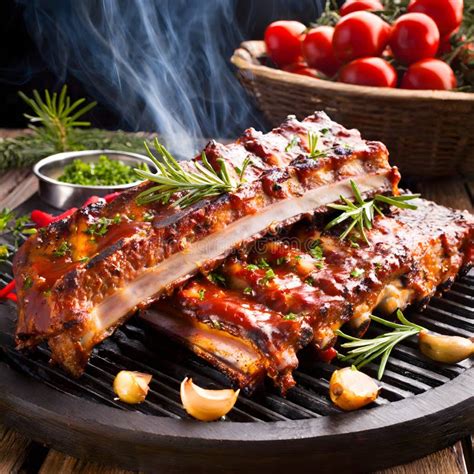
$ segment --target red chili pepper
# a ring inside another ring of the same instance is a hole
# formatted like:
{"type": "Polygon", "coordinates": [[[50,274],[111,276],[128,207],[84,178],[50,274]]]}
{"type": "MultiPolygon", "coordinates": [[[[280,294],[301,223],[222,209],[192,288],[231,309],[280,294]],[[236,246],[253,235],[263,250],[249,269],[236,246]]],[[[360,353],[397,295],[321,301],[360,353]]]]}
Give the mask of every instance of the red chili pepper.
{"type": "Polygon", "coordinates": [[[121,193],[122,192],[113,192],[115,193],[111,193],[105,196],[104,197],[104,198],[106,201],[108,203],[112,201],[118,197],[121,193]]]}
{"type": "Polygon", "coordinates": [[[93,195],[86,200],[82,206],[83,207],[85,207],[91,204],[94,204],[103,200],[105,198],[102,198],[98,196],[93,195]]]}
{"type": "Polygon", "coordinates": [[[6,295],[6,298],[12,300],[10,301],[14,301],[16,303],[18,301],[17,296],[15,293],[10,293],[6,295]]]}
{"type": "Polygon", "coordinates": [[[54,216],[51,222],[56,222],[66,218],[70,216],[76,212],[77,210],[78,209],[74,207],[57,216],[54,216]]]}
{"type": "Polygon", "coordinates": [[[39,210],[33,210],[31,214],[31,220],[35,223],[37,227],[44,227],[50,224],[52,221],[54,217],[50,214],[39,210]]]}
{"type": "Polygon", "coordinates": [[[12,292],[15,288],[15,280],[13,280],[6,285],[6,286],[1,289],[0,290],[0,298],[4,298],[8,296],[8,294],[12,292]]]}
{"type": "Polygon", "coordinates": [[[319,359],[325,362],[329,362],[334,359],[337,355],[337,351],[332,346],[331,348],[321,351],[318,353],[319,359]]]}

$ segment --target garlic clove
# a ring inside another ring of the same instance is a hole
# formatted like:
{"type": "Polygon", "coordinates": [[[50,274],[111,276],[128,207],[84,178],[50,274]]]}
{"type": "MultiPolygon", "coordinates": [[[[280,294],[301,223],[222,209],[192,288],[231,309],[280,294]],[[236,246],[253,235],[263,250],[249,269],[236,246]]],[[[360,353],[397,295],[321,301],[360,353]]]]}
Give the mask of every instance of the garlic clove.
{"type": "Polygon", "coordinates": [[[334,371],[331,377],[329,387],[331,400],[335,405],[343,410],[348,411],[356,410],[374,401],[378,396],[380,388],[372,378],[362,372],[358,371],[355,367],[345,367],[345,368],[334,371]]]}
{"type": "Polygon", "coordinates": [[[457,336],[451,336],[435,334],[425,331],[421,331],[419,334],[419,349],[424,355],[431,359],[439,362],[451,364],[459,362],[474,355],[474,342],[468,338],[457,336]]]}
{"type": "Polygon", "coordinates": [[[152,378],[149,374],[132,371],[128,371],[122,370],[115,376],[113,387],[114,391],[121,401],[130,404],[137,404],[143,402],[147,395],[149,388],[149,384],[152,378]]]}
{"type": "Polygon", "coordinates": [[[212,390],[204,389],[194,384],[190,378],[185,378],[181,384],[180,391],[181,399],[183,406],[188,414],[201,421],[213,421],[218,419],[227,414],[233,407],[237,400],[240,390],[235,391],[231,389],[217,390],[212,390]]]}

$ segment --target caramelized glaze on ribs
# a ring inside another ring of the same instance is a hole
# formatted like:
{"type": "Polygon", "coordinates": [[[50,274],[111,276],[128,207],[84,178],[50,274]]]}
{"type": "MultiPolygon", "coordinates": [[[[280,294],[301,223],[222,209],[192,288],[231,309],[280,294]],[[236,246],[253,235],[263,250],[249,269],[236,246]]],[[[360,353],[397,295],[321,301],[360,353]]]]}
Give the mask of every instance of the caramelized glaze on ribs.
{"type": "Polygon", "coordinates": [[[165,293],[180,285],[199,271],[210,271],[235,249],[241,248],[270,231],[293,223],[302,217],[320,210],[343,194],[352,199],[349,180],[354,178],[367,196],[377,193],[396,193],[399,173],[388,164],[386,148],[380,143],[363,141],[357,131],[349,131],[329,120],[325,114],[318,113],[300,122],[291,117],[280,127],[265,135],[250,129],[234,144],[224,146],[212,141],[205,150],[210,162],[216,165],[219,157],[227,161],[233,173],[237,173],[246,157],[250,157],[252,164],[245,172],[246,183],[236,191],[203,201],[185,209],[155,203],[139,207],[134,198],[151,183],[145,183],[125,193],[108,205],[97,204],[81,209],[69,218],[43,229],[25,243],[16,256],[14,265],[19,301],[17,335],[18,347],[33,346],[48,338],[53,359],[75,375],[81,374],[93,348],[138,308],[143,308],[165,293]],[[316,161],[308,157],[308,131],[320,134],[320,145],[327,153],[316,161]],[[57,251],[65,242],[68,250],[61,256],[57,251]],[[107,223],[105,232],[100,231],[102,223],[107,223]]]}
{"type": "MultiPolygon", "coordinates": [[[[220,332],[228,332],[253,346],[263,359],[270,356],[276,364],[270,371],[267,364],[263,368],[284,394],[294,383],[291,373],[295,366],[294,358],[290,358],[286,365],[281,365],[282,356],[289,353],[287,343],[292,344],[295,351],[311,342],[319,350],[324,350],[333,345],[336,339],[334,331],[350,321],[361,335],[366,329],[370,320],[368,316],[375,308],[388,314],[411,303],[424,304],[437,290],[448,288],[461,268],[474,265],[474,217],[466,212],[454,211],[418,198],[414,203],[418,206],[417,211],[394,209],[390,215],[376,218],[374,228],[368,232],[369,245],[339,240],[336,229],[322,233],[317,226],[299,224],[290,238],[263,243],[245,260],[234,258],[227,260],[218,273],[225,277],[226,288],[215,289],[214,284],[192,281],[165,303],[157,303],[144,317],[159,328],[163,304],[170,304],[175,308],[174,316],[190,324],[196,320],[214,328],[218,322],[220,332]],[[250,332],[241,315],[248,307],[258,307],[262,314],[271,309],[272,319],[253,318],[250,332]],[[293,323],[285,327],[286,334],[285,345],[281,346],[282,336],[275,321],[293,323]],[[279,366],[282,372],[275,374],[274,368],[279,366]],[[245,330],[235,332],[235,326],[245,330]],[[274,349],[281,352],[275,357],[274,349]]],[[[248,365],[237,368],[234,360],[232,371],[225,371],[240,387],[242,379],[249,383],[248,365]]],[[[261,372],[253,371],[253,378],[256,384],[261,378],[261,372]]],[[[214,353],[220,355],[219,344],[215,344],[214,353]]],[[[169,332],[174,337],[183,340],[182,336],[169,332]]],[[[203,339],[207,330],[201,326],[203,339]]],[[[220,356],[221,367],[226,357],[220,356]]]]}

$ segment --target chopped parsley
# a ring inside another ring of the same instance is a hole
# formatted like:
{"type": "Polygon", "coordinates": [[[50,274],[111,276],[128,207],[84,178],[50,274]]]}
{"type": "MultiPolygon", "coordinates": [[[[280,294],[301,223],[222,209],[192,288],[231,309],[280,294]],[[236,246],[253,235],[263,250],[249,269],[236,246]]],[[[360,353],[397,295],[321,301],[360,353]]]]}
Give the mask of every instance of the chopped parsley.
{"type": "Polygon", "coordinates": [[[200,301],[203,301],[205,297],[206,290],[201,288],[198,293],[200,301]]]}
{"type": "Polygon", "coordinates": [[[252,295],[253,293],[253,289],[250,287],[246,287],[245,289],[244,287],[243,293],[246,295],[252,295]]]}
{"type": "Polygon", "coordinates": [[[26,276],[23,281],[23,288],[26,289],[30,289],[33,285],[33,278],[32,280],[31,276],[26,276]]]}
{"type": "Polygon", "coordinates": [[[283,265],[287,263],[288,263],[288,259],[285,257],[279,257],[278,259],[277,257],[276,264],[279,265],[283,265]]]}
{"type": "Polygon", "coordinates": [[[43,293],[44,297],[45,295],[46,297],[51,295],[52,291],[51,289],[47,289],[49,290],[44,290],[43,293]]]}
{"type": "Polygon", "coordinates": [[[298,145],[300,141],[299,137],[297,135],[293,135],[291,139],[285,148],[285,152],[289,152],[290,151],[298,145]]]}
{"type": "Polygon", "coordinates": [[[317,241],[312,242],[309,249],[309,252],[312,257],[317,260],[323,260],[324,258],[323,253],[323,249],[321,245],[321,241],[319,240],[315,240],[317,241]]]}
{"type": "Polygon", "coordinates": [[[253,264],[248,264],[247,267],[248,270],[253,271],[258,270],[261,268],[257,265],[253,264]]]}
{"type": "Polygon", "coordinates": [[[215,320],[211,320],[211,324],[215,329],[220,330],[222,329],[222,323],[220,322],[215,320]]]}
{"type": "Polygon", "coordinates": [[[295,320],[297,319],[297,315],[295,313],[291,313],[291,312],[283,316],[283,319],[286,320],[295,320]]]}
{"type": "Polygon", "coordinates": [[[212,282],[217,285],[222,284],[222,285],[226,285],[226,281],[225,277],[215,272],[212,272],[207,276],[208,280],[212,282]]]}
{"type": "Polygon", "coordinates": [[[352,248],[360,248],[360,245],[356,242],[352,240],[350,240],[350,244],[352,248]]]}
{"type": "Polygon", "coordinates": [[[53,256],[59,258],[71,253],[71,245],[68,241],[63,241],[59,247],[52,252],[53,256]]]}
{"type": "Polygon", "coordinates": [[[322,135],[326,135],[329,131],[329,129],[328,128],[324,128],[322,129],[318,132],[322,135]]]}
{"type": "Polygon", "coordinates": [[[269,282],[270,281],[274,279],[276,275],[272,268],[270,268],[265,272],[265,276],[259,280],[259,284],[263,285],[267,285],[269,282]]]}
{"type": "Polygon", "coordinates": [[[135,167],[144,171],[149,171],[148,166],[144,163],[139,163],[134,166],[125,165],[121,160],[111,159],[105,155],[100,155],[96,162],[85,162],[77,158],[71,163],[65,166],[62,175],[57,179],[60,181],[73,184],[99,186],[109,186],[133,183],[137,181],[137,176],[134,170],[135,167]]]}
{"type": "Polygon", "coordinates": [[[365,272],[364,270],[359,268],[356,268],[351,271],[350,276],[353,278],[357,278],[361,277],[364,273],[365,272]]]}
{"type": "Polygon", "coordinates": [[[85,256],[83,257],[82,257],[77,261],[80,263],[84,263],[88,261],[89,259],[89,257],[85,256]]]}
{"type": "Polygon", "coordinates": [[[305,281],[305,283],[311,286],[315,285],[314,284],[314,279],[311,277],[307,277],[305,281]]]}
{"type": "Polygon", "coordinates": [[[376,269],[377,270],[381,269],[383,266],[381,262],[376,262],[375,261],[374,266],[376,269]]]}
{"type": "Polygon", "coordinates": [[[148,211],[143,214],[143,221],[146,222],[151,222],[153,220],[154,216],[154,214],[148,211]]]}
{"type": "Polygon", "coordinates": [[[85,231],[86,234],[98,236],[104,236],[108,231],[110,226],[114,224],[118,224],[121,222],[121,218],[119,214],[116,214],[114,218],[112,219],[105,217],[101,217],[95,222],[89,225],[89,226],[85,231]]]}

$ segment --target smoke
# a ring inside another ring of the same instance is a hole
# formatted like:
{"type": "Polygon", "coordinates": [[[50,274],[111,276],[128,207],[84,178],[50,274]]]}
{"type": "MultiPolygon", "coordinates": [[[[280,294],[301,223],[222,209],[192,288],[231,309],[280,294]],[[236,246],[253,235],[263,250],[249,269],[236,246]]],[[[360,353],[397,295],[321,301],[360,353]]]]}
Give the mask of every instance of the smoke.
{"type": "Polygon", "coordinates": [[[173,152],[186,157],[192,156],[201,145],[203,137],[222,137],[234,135],[249,125],[259,126],[257,117],[253,115],[249,100],[236,78],[228,61],[233,49],[243,39],[235,23],[235,0],[208,0],[204,1],[166,0],[20,0],[24,8],[26,24],[44,59],[62,82],[69,73],[81,81],[91,95],[117,110],[124,121],[124,126],[131,129],[158,131],[173,152]]]}

